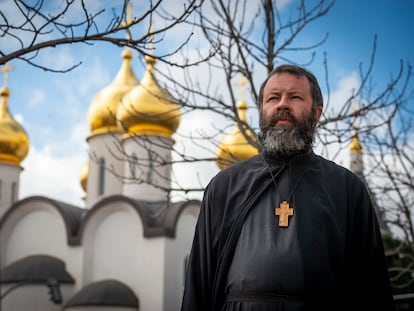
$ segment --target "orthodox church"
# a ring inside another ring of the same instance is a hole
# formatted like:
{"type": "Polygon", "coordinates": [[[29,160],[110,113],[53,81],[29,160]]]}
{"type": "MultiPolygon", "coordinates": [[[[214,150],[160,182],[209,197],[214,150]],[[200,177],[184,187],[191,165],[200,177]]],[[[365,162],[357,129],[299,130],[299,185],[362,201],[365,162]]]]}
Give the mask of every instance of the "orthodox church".
{"type": "MultiPolygon", "coordinates": [[[[115,78],[96,95],[90,104],[88,118],[90,132],[88,137],[89,157],[80,175],[80,182],[85,194],[85,207],[74,206],[46,196],[34,196],[18,199],[21,164],[28,154],[30,141],[26,132],[10,113],[8,107],[10,92],[7,87],[7,77],[1,91],[0,125],[0,311],[32,310],[111,310],[157,311],[179,310],[183,291],[186,260],[189,254],[200,204],[197,200],[171,202],[169,197],[171,150],[174,144],[173,135],[179,126],[181,117],[180,108],[176,101],[157,81],[154,68],[156,61],[153,57],[146,56],[146,71],[141,81],[137,79],[131,66],[132,52],[126,48],[122,54],[122,64],[115,78]],[[137,179],[147,182],[132,182],[137,179]]],[[[216,155],[222,160],[216,164],[222,169],[234,160],[243,160],[257,153],[235,125],[234,130],[224,137],[216,155]]],[[[246,102],[241,100],[238,105],[240,120],[245,121],[246,102]]],[[[8,69],[7,64],[3,70],[6,78],[8,69]]],[[[254,134],[249,132],[250,138],[254,140],[254,134]]]]}
{"type": "MultiPolygon", "coordinates": [[[[22,163],[28,153],[30,143],[27,133],[9,112],[8,103],[10,95],[6,79],[0,95],[0,311],[39,310],[91,311],[104,309],[110,311],[179,311],[184,287],[184,274],[201,202],[194,200],[171,202],[169,195],[173,136],[179,126],[181,117],[180,108],[176,101],[157,81],[154,68],[156,61],[153,57],[146,56],[146,71],[141,81],[136,78],[131,65],[132,53],[128,48],[122,52],[122,64],[115,78],[97,94],[90,104],[88,119],[90,132],[88,137],[89,157],[81,173],[80,182],[85,194],[85,207],[74,206],[49,197],[33,196],[19,199],[19,177],[22,170],[22,163]],[[132,182],[138,179],[146,182],[132,182]]],[[[225,135],[217,151],[217,165],[221,170],[233,162],[246,159],[258,153],[248,142],[256,139],[252,131],[243,136],[237,123],[231,132],[225,135]]],[[[362,148],[355,133],[351,146],[351,168],[363,177],[362,148]]],[[[247,103],[242,99],[237,105],[240,121],[246,122],[247,103]]],[[[4,69],[7,78],[7,64],[4,69]]]]}

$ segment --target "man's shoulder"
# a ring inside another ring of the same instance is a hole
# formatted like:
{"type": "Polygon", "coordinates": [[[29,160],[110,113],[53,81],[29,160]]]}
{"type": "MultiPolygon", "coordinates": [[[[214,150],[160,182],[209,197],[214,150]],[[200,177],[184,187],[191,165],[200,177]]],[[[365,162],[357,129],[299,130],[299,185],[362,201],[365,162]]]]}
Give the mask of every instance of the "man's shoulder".
{"type": "Polygon", "coordinates": [[[259,154],[250,158],[236,163],[220,171],[214,176],[212,178],[208,184],[209,189],[215,191],[222,190],[223,186],[226,187],[232,186],[233,187],[238,184],[245,184],[251,181],[259,176],[263,175],[264,167],[264,163],[259,154]]]}
{"type": "Polygon", "coordinates": [[[314,157],[317,163],[318,163],[323,166],[336,170],[347,170],[347,168],[340,164],[323,156],[315,154],[314,157]]]}
{"type": "Polygon", "coordinates": [[[230,178],[235,177],[241,174],[251,174],[251,171],[258,169],[263,168],[264,163],[262,158],[260,154],[233,164],[217,173],[216,177],[221,178],[230,178]]]}
{"type": "Polygon", "coordinates": [[[323,172],[327,174],[331,174],[337,177],[343,176],[344,178],[354,180],[358,182],[362,182],[361,178],[356,173],[352,171],[348,168],[332,160],[331,160],[319,155],[315,155],[315,161],[322,171],[323,172]]]}

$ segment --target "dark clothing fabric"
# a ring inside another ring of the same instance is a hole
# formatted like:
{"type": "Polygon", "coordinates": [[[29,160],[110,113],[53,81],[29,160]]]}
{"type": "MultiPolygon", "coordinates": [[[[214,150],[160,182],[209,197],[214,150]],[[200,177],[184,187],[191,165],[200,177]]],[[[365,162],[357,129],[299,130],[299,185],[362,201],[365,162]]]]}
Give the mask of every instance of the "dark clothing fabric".
{"type": "Polygon", "coordinates": [[[355,310],[364,306],[371,310],[393,310],[392,294],[380,231],[373,207],[365,185],[358,177],[348,170],[312,153],[308,155],[301,155],[287,160],[270,158],[264,152],[248,160],[234,165],[218,173],[207,186],[203,199],[190,256],[181,311],[198,310],[314,310],[355,310]],[[295,213],[290,217],[288,227],[279,227],[275,209],[283,201],[288,201],[295,213]],[[239,222],[243,224],[237,229],[233,226],[239,222]]]}
{"type": "Polygon", "coordinates": [[[262,303],[268,298],[273,303],[265,304],[273,307],[275,303],[280,304],[280,298],[289,299],[286,304],[298,306],[303,305],[303,262],[297,232],[297,222],[295,217],[289,217],[289,223],[288,228],[278,226],[278,219],[275,215],[275,208],[283,201],[288,201],[295,210],[289,194],[295,191],[294,184],[301,181],[301,176],[296,176],[291,189],[289,185],[290,177],[289,168],[281,171],[278,175],[277,185],[271,184],[266,192],[254,204],[261,207],[252,209],[246,218],[242,227],[227,278],[227,282],[225,290],[227,293],[226,310],[251,310],[256,303],[262,303]],[[247,300],[245,295],[250,296],[247,300]],[[230,301],[228,296],[233,297],[230,301]]]}

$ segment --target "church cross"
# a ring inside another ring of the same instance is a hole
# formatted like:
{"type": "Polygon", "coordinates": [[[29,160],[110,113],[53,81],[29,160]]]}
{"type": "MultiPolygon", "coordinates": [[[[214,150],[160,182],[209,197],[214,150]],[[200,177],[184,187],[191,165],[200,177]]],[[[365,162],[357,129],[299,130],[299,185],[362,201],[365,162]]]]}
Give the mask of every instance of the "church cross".
{"type": "Polygon", "coordinates": [[[123,22],[119,25],[122,26],[126,26],[127,36],[127,40],[130,41],[131,39],[131,32],[129,26],[132,24],[133,20],[131,17],[132,13],[132,4],[130,3],[128,3],[127,7],[126,18],[125,22],[123,22]]]}
{"type": "Polygon", "coordinates": [[[13,66],[9,66],[7,62],[3,67],[4,68],[0,68],[0,72],[4,73],[4,88],[7,88],[8,80],[8,72],[9,72],[15,68],[13,66]]]}
{"type": "Polygon", "coordinates": [[[289,203],[286,201],[282,201],[284,202],[280,203],[280,207],[279,208],[275,208],[275,215],[278,216],[279,216],[279,227],[288,227],[288,216],[293,216],[294,209],[289,207],[289,203]]]}
{"type": "Polygon", "coordinates": [[[236,85],[240,87],[241,93],[241,99],[244,100],[245,100],[245,87],[247,84],[247,80],[243,74],[240,80],[236,85]]]}

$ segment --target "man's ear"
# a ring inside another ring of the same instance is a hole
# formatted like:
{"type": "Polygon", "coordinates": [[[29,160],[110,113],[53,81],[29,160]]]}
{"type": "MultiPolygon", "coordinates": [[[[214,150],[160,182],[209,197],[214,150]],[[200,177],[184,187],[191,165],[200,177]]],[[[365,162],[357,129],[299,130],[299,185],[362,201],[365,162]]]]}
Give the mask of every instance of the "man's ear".
{"type": "Polygon", "coordinates": [[[321,116],[323,111],[323,107],[322,106],[318,106],[316,110],[316,117],[318,122],[321,116]]]}

